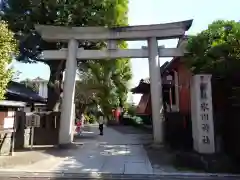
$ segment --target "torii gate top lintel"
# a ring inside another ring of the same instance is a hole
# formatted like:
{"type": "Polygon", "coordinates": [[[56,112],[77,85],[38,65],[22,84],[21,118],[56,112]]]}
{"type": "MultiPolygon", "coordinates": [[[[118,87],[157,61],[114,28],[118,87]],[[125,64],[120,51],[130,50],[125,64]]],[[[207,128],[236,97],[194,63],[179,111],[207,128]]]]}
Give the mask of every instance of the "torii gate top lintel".
{"type": "Polygon", "coordinates": [[[115,27],[111,28],[103,27],[66,27],[62,26],[40,25],[35,25],[35,28],[39,34],[40,33],[43,39],[47,41],[67,41],[73,38],[79,40],[121,40],[119,39],[126,40],[145,40],[150,37],[155,37],[158,39],[165,39],[178,38],[184,35],[185,31],[187,31],[191,26],[193,20],[184,21],[169,23],[162,24],[144,25],[135,26],[115,27]]]}

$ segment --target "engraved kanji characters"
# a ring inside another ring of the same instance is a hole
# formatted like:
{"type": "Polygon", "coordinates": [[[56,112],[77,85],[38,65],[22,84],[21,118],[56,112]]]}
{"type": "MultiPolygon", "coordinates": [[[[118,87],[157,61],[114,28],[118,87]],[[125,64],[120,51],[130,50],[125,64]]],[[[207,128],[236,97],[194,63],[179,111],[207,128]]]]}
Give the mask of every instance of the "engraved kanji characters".
{"type": "Polygon", "coordinates": [[[202,104],[201,102],[201,109],[204,113],[205,112],[209,110],[208,103],[203,102],[202,104]]]}
{"type": "Polygon", "coordinates": [[[209,124],[202,124],[202,130],[206,132],[209,132],[210,127],[209,124]]]}
{"type": "Polygon", "coordinates": [[[210,144],[210,140],[208,136],[207,135],[203,135],[205,136],[202,136],[202,142],[205,144],[210,144]]]}

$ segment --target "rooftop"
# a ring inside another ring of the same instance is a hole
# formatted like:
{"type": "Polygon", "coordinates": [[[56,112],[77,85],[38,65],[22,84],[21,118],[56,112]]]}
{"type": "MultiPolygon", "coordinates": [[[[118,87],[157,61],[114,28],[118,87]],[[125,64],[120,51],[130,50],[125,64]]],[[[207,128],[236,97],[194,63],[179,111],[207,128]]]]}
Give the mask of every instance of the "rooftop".
{"type": "Polygon", "coordinates": [[[26,87],[24,84],[18,83],[19,82],[10,81],[8,84],[8,85],[6,93],[6,98],[10,100],[26,102],[31,103],[42,103],[46,104],[46,100],[31,89],[26,87]]]}
{"type": "Polygon", "coordinates": [[[36,78],[31,80],[31,81],[36,82],[44,82],[49,81],[44,79],[43,79],[39,77],[36,78]]]}

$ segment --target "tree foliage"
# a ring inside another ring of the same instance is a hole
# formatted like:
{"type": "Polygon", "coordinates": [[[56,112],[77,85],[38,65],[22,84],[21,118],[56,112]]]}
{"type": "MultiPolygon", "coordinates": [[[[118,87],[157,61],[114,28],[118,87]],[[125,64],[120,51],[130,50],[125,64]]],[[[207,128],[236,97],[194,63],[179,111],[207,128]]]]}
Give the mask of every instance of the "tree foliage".
{"type": "Polygon", "coordinates": [[[89,109],[90,108],[96,105],[95,99],[96,89],[94,89],[99,87],[94,86],[96,87],[94,88],[89,81],[86,85],[84,81],[76,81],[75,92],[75,107],[77,111],[77,115],[79,116],[80,114],[84,113],[87,108],[89,109]]]}
{"type": "MultiPolygon", "coordinates": [[[[111,26],[111,27],[125,24],[127,17],[125,13],[127,13],[128,0],[55,0],[23,0],[19,1],[13,0],[1,0],[1,7],[2,13],[1,18],[5,20],[9,23],[9,27],[15,32],[17,37],[20,41],[20,55],[19,60],[26,62],[34,62],[34,60],[38,60],[42,61],[41,56],[37,56],[45,49],[58,49],[66,46],[58,42],[56,43],[49,43],[42,41],[35,31],[34,26],[36,24],[67,26],[111,26]]],[[[89,48],[88,49],[99,45],[99,43],[87,42],[80,42],[80,47],[89,48]]]]}
{"type": "MultiPolygon", "coordinates": [[[[2,19],[8,21],[10,27],[16,34],[17,39],[19,39],[20,55],[18,59],[23,62],[34,62],[38,61],[47,63],[50,68],[50,77],[48,89],[49,104],[48,109],[55,109],[56,105],[52,98],[58,99],[61,93],[62,73],[65,68],[65,64],[62,60],[56,61],[48,61],[41,59],[40,53],[45,49],[59,49],[67,46],[64,44],[59,42],[55,43],[50,43],[43,41],[35,31],[34,24],[52,25],[71,26],[104,26],[113,27],[127,25],[128,0],[50,0],[23,0],[19,1],[13,0],[2,0],[1,3],[2,15],[2,19]]],[[[96,42],[82,41],[78,46],[87,49],[101,49],[107,45],[103,42],[96,42]]],[[[81,61],[80,66],[86,63],[81,61]]],[[[101,66],[101,63],[95,63],[101,66]]],[[[124,46],[123,42],[120,46],[124,46]]],[[[126,65],[128,60],[125,60],[126,65]]],[[[118,63],[123,63],[124,61],[118,63]]]]}
{"type": "Polygon", "coordinates": [[[86,64],[88,67],[85,72],[80,73],[80,78],[82,82],[81,84],[81,88],[80,88],[78,93],[82,94],[84,91],[88,91],[88,92],[92,91],[91,98],[95,100],[93,101],[100,105],[104,112],[105,112],[106,114],[109,109],[108,107],[113,106],[113,103],[116,103],[118,99],[116,97],[116,87],[115,87],[111,78],[114,70],[113,64],[114,63],[103,60],[101,61],[90,61],[86,64]]]}
{"type": "Polygon", "coordinates": [[[13,32],[10,31],[7,25],[4,21],[0,21],[0,99],[3,99],[6,89],[7,85],[10,80],[12,76],[12,72],[11,69],[8,68],[8,65],[11,63],[14,56],[17,52],[17,43],[15,39],[14,40],[14,36],[13,32]]]}
{"type": "Polygon", "coordinates": [[[189,52],[186,58],[188,63],[192,69],[193,73],[210,73],[219,76],[224,76],[235,71],[238,71],[240,67],[240,23],[233,21],[228,21],[218,20],[209,25],[208,28],[195,36],[191,36],[188,41],[187,48],[189,52]]]}
{"type": "Polygon", "coordinates": [[[26,79],[26,80],[19,82],[25,85],[27,87],[31,89],[35,92],[38,93],[39,91],[39,85],[35,82],[34,82],[30,79],[26,79]]]}

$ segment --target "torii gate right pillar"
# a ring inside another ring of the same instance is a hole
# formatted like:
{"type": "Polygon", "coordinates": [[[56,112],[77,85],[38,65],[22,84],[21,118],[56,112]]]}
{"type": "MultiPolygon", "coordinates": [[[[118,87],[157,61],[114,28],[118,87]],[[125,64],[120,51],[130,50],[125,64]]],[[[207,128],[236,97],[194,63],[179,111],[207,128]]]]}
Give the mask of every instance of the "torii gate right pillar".
{"type": "Polygon", "coordinates": [[[164,140],[163,134],[164,135],[163,121],[163,117],[162,90],[161,76],[160,69],[160,63],[158,51],[158,44],[157,39],[156,37],[152,37],[148,39],[149,62],[150,85],[151,98],[152,112],[152,117],[153,133],[154,143],[158,144],[162,144],[164,140]]]}

